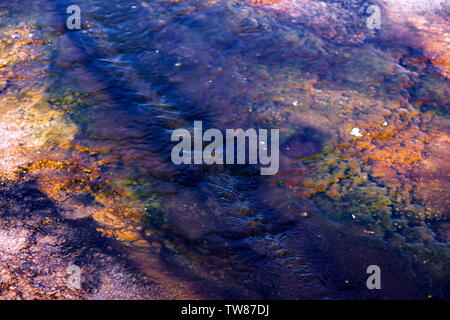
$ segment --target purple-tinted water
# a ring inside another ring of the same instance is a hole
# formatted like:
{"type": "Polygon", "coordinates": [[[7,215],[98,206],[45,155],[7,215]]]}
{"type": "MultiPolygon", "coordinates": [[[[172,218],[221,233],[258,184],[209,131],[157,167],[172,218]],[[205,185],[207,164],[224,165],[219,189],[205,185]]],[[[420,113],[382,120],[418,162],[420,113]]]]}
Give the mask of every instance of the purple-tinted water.
{"type": "MultiPolygon", "coordinates": [[[[397,7],[381,4],[383,21],[379,31],[367,28],[367,5],[362,1],[280,1],[255,3],[243,1],[78,1],[82,16],[82,30],[70,31],[65,26],[67,1],[38,0],[25,7],[18,1],[2,2],[2,88],[0,107],[0,133],[7,138],[0,145],[3,155],[0,171],[11,183],[34,180],[38,189],[60,208],[63,219],[93,223],[98,234],[117,246],[133,272],[161,284],[162,297],[298,299],[413,298],[448,297],[449,234],[448,167],[449,138],[448,41],[448,8],[444,4],[405,13],[397,7]],[[197,119],[206,128],[280,129],[280,171],[276,176],[260,177],[257,165],[174,165],[171,161],[171,133],[178,128],[192,128],[197,119]],[[367,290],[368,265],[380,265],[384,290],[367,290]],[[421,30],[431,20],[430,30],[421,30]]],[[[83,294],[89,298],[108,281],[100,277],[91,291],[83,294]]]]}

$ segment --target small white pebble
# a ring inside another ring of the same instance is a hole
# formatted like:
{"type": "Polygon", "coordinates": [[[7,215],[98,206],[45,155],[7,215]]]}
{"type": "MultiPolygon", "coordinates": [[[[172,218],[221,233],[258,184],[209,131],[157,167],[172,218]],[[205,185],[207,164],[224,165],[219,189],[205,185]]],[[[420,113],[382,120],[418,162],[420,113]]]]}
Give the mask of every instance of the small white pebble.
{"type": "Polygon", "coordinates": [[[176,68],[177,67],[181,66],[181,63],[177,62],[179,63],[175,63],[176,68]]]}
{"type": "Polygon", "coordinates": [[[351,215],[353,219],[356,219],[356,216],[353,214],[351,215]]]}
{"type": "Polygon", "coordinates": [[[387,126],[388,125],[387,121],[385,121],[381,124],[384,126],[387,126]]]}
{"type": "Polygon", "coordinates": [[[360,130],[359,128],[352,128],[352,129],[350,134],[357,137],[362,137],[362,133],[361,135],[360,130]]]}
{"type": "Polygon", "coordinates": [[[33,37],[34,34],[30,33],[29,36],[30,38],[33,37]]]}
{"type": "Polygon", "coordinates": [[[134,5],[130,7],[132,8],[133,9],[134,9],[138,7],[134,5]]]}
{"type": "Polygon", "coordinates": [[[295,101],[291,104],[294,106],[298,106],[298,101],[295,101]]]}

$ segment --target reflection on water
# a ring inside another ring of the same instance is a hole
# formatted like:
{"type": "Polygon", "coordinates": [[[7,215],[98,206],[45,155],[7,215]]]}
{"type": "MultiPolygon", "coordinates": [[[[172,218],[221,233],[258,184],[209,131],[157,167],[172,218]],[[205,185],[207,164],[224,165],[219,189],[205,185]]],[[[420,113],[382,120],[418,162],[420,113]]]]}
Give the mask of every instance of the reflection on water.
{"type": "Polygon", "coordinates": [[[93,219],[100,234],[120,242],[141,273],[180,288],[179,297],[234,298],[403,298],[448,297],[450,234],[448,188],[449,121],[448,60],[449,32],[446,5],[405,12],[395,6],[383,5],[384,23],[379,31],[367,29],[364,1],[141,1],[80,1],[83,22],[82,31],[66,31],[64,25],[67,0],[39,0],[24,9],[17,0],[1,4],[0,75],[0,132],[5,139],[1,143],[0,174],[10,181],[36,181],[41,191],[58,204],[65,219],[93,219]],[[174,166],[170,160],[170,134],[176,128],[193,128],[193,120],[201,120],[206,128],[280,128],[280,172],[274,177],[260,177],[258,168],[250,166],[174,166]],[[376,293],[365,289],[366,266],[378,264],[383,272],[384,290],[376,293]],[[353,128],[359,128],[361,136],[350,135],[353,128]]]}

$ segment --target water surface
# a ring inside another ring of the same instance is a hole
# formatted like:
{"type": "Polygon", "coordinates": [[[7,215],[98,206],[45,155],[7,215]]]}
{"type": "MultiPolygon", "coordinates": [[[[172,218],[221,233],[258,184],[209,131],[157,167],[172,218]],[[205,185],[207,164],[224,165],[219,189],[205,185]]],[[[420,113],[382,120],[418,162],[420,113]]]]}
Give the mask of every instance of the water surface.
{"type": "MultiPolygon", "coordinates": [[[[166,285],[159,290],[170,292],[171,298],[336,299],[381,298],[446,298],[449,293],[449,201],[446,192],[449,186],[449,105],[448,74],[450,37],[447,2],[439,1],[412,7],[400,1],[381,4],[383,22],[380,30],[368,30],[365,1],[118,1],[78,0],[82,15],[82,30],[70,31],[65,27],[66,9],[72,2],[60,0],[37,0],[25,7],[21,1],[1,1],[0,94],[0,132],[5,139],[1,143],[0,174],[13,186],[30,180],[58,208],[61,219],[90,222],[101,237],[112,242],[135,274],[166,285]],[[258,165],[172,165],[170,133],[177,128],[193,129],[194,120],[201,120],[205,128],[280,128],[280,172],[274,176],[260,176],[258,165]],[[383,290],[367,290],[365,272],[368,265],[379,265],[383,275],[383,290]],[[360,128],[361,136],[351,135],[353,128],[360,128]]],[[[81,297],[90,298],[108,281],[100,277],[81,297]]]]}

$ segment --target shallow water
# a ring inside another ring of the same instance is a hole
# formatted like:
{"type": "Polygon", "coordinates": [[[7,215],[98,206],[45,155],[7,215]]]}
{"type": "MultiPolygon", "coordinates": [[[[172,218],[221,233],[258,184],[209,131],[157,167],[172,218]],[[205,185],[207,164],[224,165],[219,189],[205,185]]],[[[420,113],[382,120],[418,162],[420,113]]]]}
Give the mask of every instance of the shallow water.
{"type": "Polygon", "coordinates": [[[40,0],[24,7],[20,1],[1,1],[1,68],[0,133],[6,138],[1,143],[0,174],[11,183],[34,180],[41,191],[59,206],[64,220],[92,219],[98,232],[123,248],[126,257],[139,273],[179,289],[178,297],[215,298],[326,299],[349,298],[443,298],[449,295],[449,201],[446,192],[449,185],[449,122],[448,59],[449,45],[448,6],[440,2],[417,9],[382,5],[383,26],[377,32],[367,28],[364,1],[128,1],[78,1],[82,14],[82,30],[72,31],[65,29],[67,0],[40,0]],[[172,165],[170,133],[177,128],[193,128],[194,119],[203,121],[204,128],[280,128],[280,172],[274,176],[259,176],[259,167],[247,165],[172,165]],[[383,291],[366,289],[366,267],[375,264],[383,271],[383,291]],[[353,127],[361,129],[361,137],[351,135],[353,127]]]}

